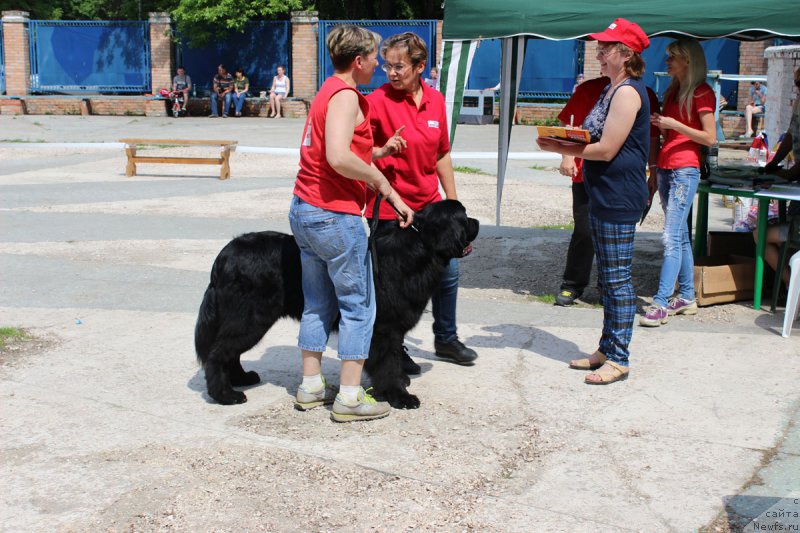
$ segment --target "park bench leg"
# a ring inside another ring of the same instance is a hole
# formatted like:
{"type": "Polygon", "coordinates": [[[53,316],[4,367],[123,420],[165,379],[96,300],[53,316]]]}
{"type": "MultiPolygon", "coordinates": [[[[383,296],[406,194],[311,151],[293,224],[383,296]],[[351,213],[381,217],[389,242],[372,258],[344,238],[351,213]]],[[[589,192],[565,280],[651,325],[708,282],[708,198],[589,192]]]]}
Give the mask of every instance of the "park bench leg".
{"type": "Polygon", "coordinates": [[[136,155],[136,146],[128,144],[125,148],[125,151],[128,159],[126,169],[126,177],[136,176],[136,167],[135,163],[133,159],[136,155]]]}
{"type": "Polygon", "coordinates": [[[230,168],[229,164],[230,154],[231,151],[230,146],[223,146],[221,149],[222,166],[220,172],[220,180],[230,179],[230,168]]]}

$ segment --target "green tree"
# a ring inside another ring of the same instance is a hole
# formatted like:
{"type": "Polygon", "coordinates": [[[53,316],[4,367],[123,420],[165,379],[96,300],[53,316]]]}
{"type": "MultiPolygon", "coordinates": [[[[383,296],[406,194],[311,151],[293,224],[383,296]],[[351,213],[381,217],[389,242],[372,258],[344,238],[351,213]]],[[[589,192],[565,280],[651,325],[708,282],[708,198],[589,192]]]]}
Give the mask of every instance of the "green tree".
{"type": "Polygon", "coordinates": [[[244,31],[245,25],[248,21],[285,19],[289,17],[290,12],[309,8],[310,3],[306,0],[180,0],[178,6],[172,11],[178,30],[192,46],[201,46],[209,42],[211,38],[230,31],[244,31]]]}
{"type": "Polygon", "coordinates": [[[0,10],[18,10],[29,11],[31,19],[42,20],[146,20],[150,11],[169,11],[173,9],[177,0],[48,0],[0,0],[0,10]]]}
{"type": "Polygon", "coordinates": [[[420,19],[437,19],[443,17],[442,0],[319,0],[315,3],[321,20],[336,20],[395,19],[399,20],[420,19]]]}

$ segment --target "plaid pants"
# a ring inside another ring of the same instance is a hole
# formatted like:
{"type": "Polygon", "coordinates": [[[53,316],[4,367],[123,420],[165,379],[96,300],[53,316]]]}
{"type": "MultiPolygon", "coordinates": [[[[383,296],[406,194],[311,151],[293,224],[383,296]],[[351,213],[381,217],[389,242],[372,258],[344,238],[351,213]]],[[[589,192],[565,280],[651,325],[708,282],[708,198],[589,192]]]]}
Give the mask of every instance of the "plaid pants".
{"type": "Polygon", "coordinates": [[[631,270],[634,244],[635,224],[616,224],[603,221],[590,215],[593,244],[596,256],[598,279],[604,311],[604,317],[602,334],[599,344],[599,349],[609,360],[624,366],[629,366],[629,347],[636,310],[636,294],[633,286],[631,270]]]}

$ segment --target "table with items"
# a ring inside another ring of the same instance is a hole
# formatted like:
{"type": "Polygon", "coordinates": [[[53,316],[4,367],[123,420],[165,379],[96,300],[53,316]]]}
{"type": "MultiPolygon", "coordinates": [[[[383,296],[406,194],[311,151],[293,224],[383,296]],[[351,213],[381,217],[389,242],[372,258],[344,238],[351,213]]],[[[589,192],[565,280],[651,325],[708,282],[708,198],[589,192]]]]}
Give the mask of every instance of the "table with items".
{"type": "Polygon", "coordinates": [[[761,308],[763,282],[765,242],[768,223],[769,204],[771,200],[780,200],[779,216],[784,217],[786,200],[800,200],[800,184],[785,182],[776,176],[761,174],[757,166],[740,164],[723,166],[712,169],[708,180],[701,181],[697,188],[698,196],[694,250],[695,257],[703,257],[707,254],[708,212],[709,194],[714,194],[754,199],[758,205],[757,228],[757,239],[755,257],[754,299],[753,306],[756,310],[761,308]]]}

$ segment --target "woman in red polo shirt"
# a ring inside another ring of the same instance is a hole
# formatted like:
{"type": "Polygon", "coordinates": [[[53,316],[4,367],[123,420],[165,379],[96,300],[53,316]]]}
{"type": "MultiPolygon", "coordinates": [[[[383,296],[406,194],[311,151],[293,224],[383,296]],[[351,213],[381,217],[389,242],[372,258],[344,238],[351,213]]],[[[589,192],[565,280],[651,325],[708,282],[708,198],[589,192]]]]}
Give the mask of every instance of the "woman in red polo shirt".
{"type": "MultiPolygon", "coordinates": [[[[390,81],[368,95],[375,146],[384,146],[373,150],[375,162],[397,192],[415,212],[442,198],[439,189],[440,183],[447,199],[457,199],[452,163],[444,98],[441,93],[425,84],[421,77],[427,63],[428,53],[424,41],[414,33],[408,32],[387,38],[381,46],[381,56],[385,62],[382,67],[390,81]],[[401,134],[404,141],[398,151],[396,141],[401,134]]],[[[433,326],[436,355],[462,365],[472,364],[477,357],[477,353],[458,340],[456,322],[456,304],[458,285],[458,261],[453,259],[445,271],[439,290],[432,298],[433,326]]],[[[394,224],[396,217],[390,205],[382,204],[380,214],[381,224],[394,224]]],[[[402,367],[408,374],[418,374],[422,369],[405,354],[402,367]]],[[[372,201],[368,201],[367,217],[371,216],[372,201]]]]}
{"type": "Polygon", "coordinates": [[[372,162],[373,142],[370,124],[369,104],[355,88],[370,81],[377,64],[379,35],[357,26],[337,26],[329,34],[326,42],[335,73],[325,81],[314,99],[306,122],[300,153],[300,169],[297,176],[289,214],[289,221],[301,254],[304,303],[298,340],[303,366],[303,380],[298,390],[295,404],[301,411],[331,402],[321,372],[321,358],[335,319],[339,315],[338,355],[341,360],[340,390],[333,402],[332,419],[342,422],[380,418],[390,413],[389,403],[376,401],[360,387],[363,365],[368,356],[376,309],[371,267],[362,215],[365,206],[367,185],[374,188],[397,208],[405,226],[413,221],[413,213],[372,162]]]}
{"type": "Polygon", "coordinates": [[[651,123],[660,129],[664,139],[658,159],[657,181],[660,198],[665,214],[665,223],[663,235],[664,255],[657,294],[653,297],[653,304],[640,319],[640,325],[654,328],[668,322],[668,316],[697,313],[694,285],[694,263],[687,222],[688,213],[692,206],[700,176],[700,145],[711,146],[716,142],[716,124],[714,115],[716,100],[713,90],[705,81],[707,73],[704,51],[696,40],[683,39],[670,43],[667,48],[667,68],[672,80],[664,95],[663,114],[652,114],[651,123]],[[676,280],[679,287],[679,294],[673,298],[676,280]]]}

